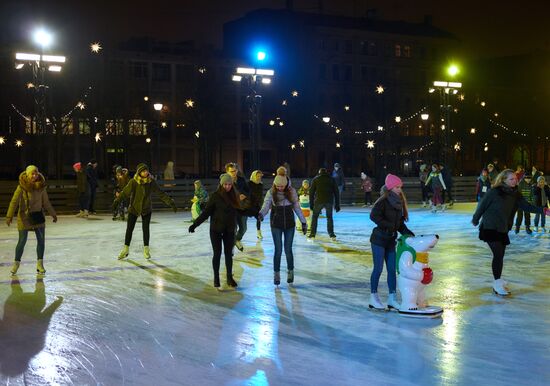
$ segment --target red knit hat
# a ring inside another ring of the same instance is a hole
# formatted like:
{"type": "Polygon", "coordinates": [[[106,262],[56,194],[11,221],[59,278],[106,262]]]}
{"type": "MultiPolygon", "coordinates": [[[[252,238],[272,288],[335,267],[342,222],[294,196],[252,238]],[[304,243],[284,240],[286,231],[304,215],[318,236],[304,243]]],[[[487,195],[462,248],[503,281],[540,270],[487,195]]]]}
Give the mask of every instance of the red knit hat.
{"type": "Polygon", "coordinates": [[[73,164],[73,168],[79,171],[81,170],[81,162],[76,162],[78,163],[73,164]]]}
{"type": "Polygon", "coordinates": [[[386,177],[385,181],[385,185],[388,191],[398,186],[401,187],[402,187],[403,183],[401,179],[398,177],[394,175],[390,174],[389,173],[386,177]]]}

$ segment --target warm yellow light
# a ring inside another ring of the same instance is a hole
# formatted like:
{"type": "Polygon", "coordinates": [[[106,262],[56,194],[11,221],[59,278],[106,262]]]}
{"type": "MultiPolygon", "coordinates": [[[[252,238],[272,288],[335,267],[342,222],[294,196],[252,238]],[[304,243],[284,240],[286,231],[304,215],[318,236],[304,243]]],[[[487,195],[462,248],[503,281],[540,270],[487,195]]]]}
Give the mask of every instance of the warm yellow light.
{"type": "Polygon", "coordinates": [[[373,149],[375,145],[375,141],[373,140],[368,140],[367,143],[367,148],[373,149]]]}
{"type": "Polygon", "coordinates": [[[294,150],[296,147],[296,146],[293,142],[290,146],[290,148],[294,150]]]}
{"type": "Polygon", "coordinates": [[[98,131],[95,135],[95,141],[97,142],[101,141],[101,135],[98,131]]]}
{"type": "Polygon", "coordinates": [[[349,105],[345,105],[344,108],[345,111],[349,111],[350,110],[350,106],[349,105]]]}
{"type": "Polygon", "coordinates": [[[331,119],[330,117],[323,117],[322,120],[324,123],[329,123],[331,119]]]}
{"type": "Polygon", "coordinates": [[[471,134],[475,134],[476,132],[476,128],[471,128],[470,131],[471,134]]]}
{"type": "Polygon", "coordinates": [[[395,122],[397,123],[401,122],[401,117],[400,116],[396,116],[395,118],[395,122]]]}
{"type": "Polygon", "coordinates": [[[77,107],[81,109],[81,110],[85,109],[86,106],[85,106],[84,102],[78,102],[77,107]]]}
{"type": "Polygon", "coordinates": [[[165,122],[161,122],[161,126],[162,128],[166,128],[167,127],[167,123],[165,122]]]}
{"type": "Polygon", "coordinates": [[[427,120],[429,119],[429,115],[428,113],[425,113],[421,114],[421,119],[423,120],[427,120]]]}
{"type": "Polygon", "coordinates": [[[270,120],[269,123],[270,126],[274,126],[275,125],[275,121],[274,120],[270,120]]]}
{"type": "Polygon", "coordinates": [[[483,101],[479,104],[483,107],[487,106],[486,105],[486,102],[484,101],[483,101]]]}
{"type": "Polygon", "coordinates": [[[2,136],[0,136],[0,145],[6,144],[5,143],[5,138],[2,136]]]}
{"type": "Polygon", "coordinates": [[[23,145],[23,141],[21,140],[17,140],[16,139],[15,144],[17,147],[22,147],[23,145]]]}
{"type": "Polygon", "coordinates": [[[149,99],[149,97],[148,96],[144,96],[144,99],[143,97],[144,101],[148,101],[149,99]]]}
{"type": "Polygon", "coordinates": [[[379,131],[383,131],[384,130],[383,126],[378,126],[377,129],[379,131]]]}
{"type": "Polygon", "coordinates": [[[376,88],[376,92],[379,94],[385,93],[383,92],[385,91],[383,86],[382,85],[378,85],[376,88]]]}
{"type": "Polygon", "coordinates": [[[299,94],[297,90],[293,90],[291,94],[293,97],[297,97],[299,94]]]}
{"type": "Polygon", "coordinates": [[[299,143],[300,147],[304,148],[305,146],[305,142],[304,140],[300,140],[299,143]]]}
{"type": "Polygon", "coordinates": [[[279,121],[279,126],[284,126],[284,121],[279,121]]]}
{"type": "Polygon", "coordinates": [[[195,138],[199,138],[200,137],[200,133],[201,132],[197,131],[193,134],[197,137],[195,138]]]}
{"type": "Polygon", "coordinates": [[[339,134],[341,130],[340,128],[336,128],[335,130],[336,134],[339,134]]]}
{"type": "Polygon", "coordinates": [[[336,148],[340,148],[341,146],[340,142],[336,142],[336,148]]]}
{"type": "Polygon", "coordinates": [[[460,94],[458,97],[460,101],[464,101],[465,100],[465,96],[464,94],[460,94]]]}
{"type": "Polygon", "coordinates": [[[455,151],[459,151],[461,149],[461,145],[460,142],[457,142],[454,146],[455,151]]]}
{"type": "Polygon", "coordinates": [[[27,82],[27,87],[28,89],[33,88],[35,87],[33,83],[29,82],[28,84],[27,82]]]}
{"type": "Polygon", "coordinates": [[[147,137],[145,141],[147,142],[145,143],[151,143],[151,138],[147,137]]]}
{"type": "Polygon", "coordinates": [[[90,44],[90,48],[91,52],[98,54],[100,50],[102,50],[102,47],[100,43],[99,42],[95,42],[90,44]]]}
{"type": "Polygon", "coordinates": [[[456,76],[460,71],[457,65],[453,64],[452,64],[448,67],[447,72],[450,76],[456,76]]]}
{"type": "Polygon", "coordinates": [[[154,110],[159,111],[161,111],[163,108],[163,104],[161,103],[156,103],[153,105],[154,109],[154,110]]]}
{"type": "Polygon", "coordinates": [[[195,103],[192,99],[187,99],[185,102],[185,106],[189,108],[193,108],[195,103]]]}
{"type": "Polygon", "coordinates": [[[495,117],[498,117],[499,115],[496,111],[494,114],[495,117]]]}

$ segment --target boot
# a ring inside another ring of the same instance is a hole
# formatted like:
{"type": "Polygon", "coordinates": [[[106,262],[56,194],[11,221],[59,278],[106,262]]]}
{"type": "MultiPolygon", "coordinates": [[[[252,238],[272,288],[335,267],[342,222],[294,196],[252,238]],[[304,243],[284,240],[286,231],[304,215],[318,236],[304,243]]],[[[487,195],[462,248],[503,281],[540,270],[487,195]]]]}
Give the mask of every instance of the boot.
{"type": "Polygon", "coordinates": [[[150,250],[149,246],[144,246],[143,252],[144,256],[146,259],[150,259],[151,257],[150,250]]]}
{"type": "Polygon", "coordinates": [[[235,243],[235,245],[239,251],[243,251],[244,248],[242,242],[240,240],[236,240],[235,243]]]}
{"type": "Polygon", "coordinates": [[[46,272],[46,271],[43,265],[43,259],[38,259],[36,269],[38,274],[45,274],[46,272]]]}
{"type": "Polygon", "coordinates": [[[119,261],[120,260],[126,258],[129,254],[129,246],[125,244],[122,250],[118,256],[119,261]]]}
{"type": "Polygon", "coordinates": [[[431,208],[431,213],[436,213],[437,211],[437,207],[434,205],[432,205],[431,208]]]}
{"type": "Polygon", "coordinates": [[[425,208],[426,208],[426,202],[424,201],[422,201],[422,207],[425,208]]]}
{"type": "Polygon", "coordinates": [[[274,272],[274,285],[278,286],[279,284],[280,286],[280,272],[274,272]]]}
{"type": "Polygon", "coordinates": [[[234,287],[234,288],[238,287],[238,285],[236,281],[234,279],[231,274],[228,274],[227,277],[227,283],[229,287],[234,287]]]}
{"type": "Polygon", "coordinates": [[[83,217],[84,215],[84,211],[82,210],[80,210],[78,214],[77,213],[76,217],[83,217]]]}
{"type": "Polygon", "coordinates": [[[294,274],[293,270],[288,270],[287,277],[287,283],[289,283],[289,284],[294,282],[294,274]]]}
{"type": "Polygon", "coordinates": [[[220,282],[219,275],[220,274],[216,273],[214,275],[214,287],[218,289],[220,289],[220,282]]]}
{"type": "Polygon", "coordinates": [[[369,306],[370,309],[381,310],[386,310],[386,307],[382,304],[378,295],[378,293],[371,293],[370,297],[369,306]]]}
{"type": "Polygon", "coordinates": [[[87,218],[89,214],[88,210],[84,210],[84,213],[82,217],[85,218],[87,218]]]}
{"type": "Polygon", "coordinates": [[[264,239],[263,238],[261,230],[257,230],[257,238],[260,240],[264,239]]]}
{"type": "Polygon", "coordinates": [[[494,281],[493,288],[493,292],[498,295],[501,296],[509,296],[510,294],[510,292],[505,288],[505,284],[503,279],[498,279],[494,281]]]}
{"type": "Polygon", "coordinates": [[[539,232],[539,228],[540,227],[536,226],[535,225],[534,230],[537,234],[539,232]]]}
{"type": "Polygon", "coordinates": [[[516,226],[514,232],[516,234],[518,234],[520,230],[520,227],[518,226],[516,226]]]}
{"type": "Polygon", "coordinates": [[[20,261],[14,261],[14,262],[10,271],[12,275],[16,275],[17,272],[20,266],[20,261]]]}
{"type": "Polygon", "coordinates": [[[397,311],[400,309],[400,305],[397,301],[396,297],[396,293],[390,293],[388,297],[388,302],[387,300],[388,305],[388,309],[391,311],[393,310],[397,311]]]}
{"type": "Polygon", "coordinates": [[[526,233],[530,235],[531,234],[533,233],[529,226],[526,226],[526,233]]]}

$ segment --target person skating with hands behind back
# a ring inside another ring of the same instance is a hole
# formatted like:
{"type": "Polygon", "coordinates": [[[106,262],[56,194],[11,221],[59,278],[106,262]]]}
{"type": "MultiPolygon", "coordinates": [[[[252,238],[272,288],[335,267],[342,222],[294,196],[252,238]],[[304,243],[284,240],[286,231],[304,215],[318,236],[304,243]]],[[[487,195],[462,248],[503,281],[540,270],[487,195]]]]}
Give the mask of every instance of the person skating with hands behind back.
{"type": "Polygon", "coordinates": [[[373,258],[373,269],[370,282],[371,290],[369,308],[373,308],[377,310],[385,310],[386,308],[382,303],[378,295],[378,285],[385,261],[387,272],[387,281],[389,289],[388,308],[398,310],[399,306],[396,297],[396,242],[397,232],[414,236],[414,233],[409,230],[405,224],[408,219],[408,209],[406,199],[401,189],[403,184],[400,178],[392,174],[388,174],[385,180],[385,184],[382,188],[383,192],[379,199],[375,202],[369,218],[377,225],[373,230],[370,239],[373,258]]]}
{"type": "Polygon", "coordinates": [[[43,263],[45,248],[45,218],[43,212],[44,207],[53,218],[53,223],[57,222],[56,212],[50,203],[46,189],[46,182],[44,176],[40,174],[37,167],[33,165],[29,165],[19,176],[19,184],[16,189],[10,202],[6,218],[6,223],[9,227],[14,216],[17,212],[17,226],[19,237],[15,252],[15,260],[10,273],[15,276],[19,268],[21,260],[27,240],[29,231],[34,231],[37,239],[37,273],[42,274],[46,272],[43,263]]]}
{"type": "Polygon", "coordinates": [[[246,215],[245,211],[241,209],[240,199],[236,191],[232,176],[226,173],[221,175],[218,189],[211,195],[204,210],[188,229],[190,233],[193,233],[197,227],[210,217],[210,238],[213,251],[212,264],[214,276],[214,287],[220,288],[219,272],[222,248],[222,242],[224,251],[227,277],[227,283],[229,287],[238,287],[238,283],[234,280],[232,272],[233,260],[233,248],[235,244],[235,234],[237,215],[246,215]]]}
{"type": "Polygon", "coordinates": [[[142,219],[143,240],[144,246],[143,253],[145,258],[151,258],[149,245],[150,233],[150,224],[152,213],[152,203],[151,194],[156,191],[163,203],[172,208],[175,213],[177,210],[174,200],[161,190],[154,178],[150,175],[148,166],[141,162],[137,167],[133,179],[131,179],[113,202],[113,211],[118,208],[122,200],[129,200],[126,234],[125,235],[125,244],[118,257],[119,260],[127,257],[129,253],[129,248],[131,241],[134,228],[139,215],[142,219]]]}
{"type": "Polygon", "coordinates": [[[501,296],[506,296],[510,294],[503,279],[501,277],[506,246],[510,244],[508,233],[512,228],[513,224],[514,214],[520,207],[525,212],[529,212],[550,215],[550,210],[537,207],[528,203],[518,190],[518,183],[516,175],[512,169],[505,169],[496,177],[492,187],[480,202],[472,218],[472,224],[479,227],[479,239],[486,242],[489,246],[493,254],[492,265],[492,270],[494,279],[493,288],[494,293],[501,296]]]}
{"type": "Polygon", "coordinates": [[[266,193],[263,205],[258,215],[261,220],[271,211],[270,220],[271,230],[275,248],[274,253],[274,285],[280,285],[280,267],[283,244],[283,236],[284,238],[284,248],[287,264],[288,275],[287,276],[287,283],[293,283],[294,279],[294,259],[292,247],[295,231],[295,221],[294,214],[297,215],[302,224],[302,231],[304,235],[307,233],[307,223],[300,207],[300,204],[296,190],[288,184],[288,177],[277,175],[274,179],[272,188],[266,193]]]}

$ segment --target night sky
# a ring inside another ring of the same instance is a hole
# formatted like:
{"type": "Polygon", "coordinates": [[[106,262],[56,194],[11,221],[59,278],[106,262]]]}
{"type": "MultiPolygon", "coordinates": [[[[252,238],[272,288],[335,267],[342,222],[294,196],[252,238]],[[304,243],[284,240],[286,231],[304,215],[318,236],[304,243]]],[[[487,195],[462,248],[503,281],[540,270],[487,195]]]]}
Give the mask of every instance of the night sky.
{"type": "MultiPolygon", "coordinates": [[[[34,25],[43,23],[56,32],[59,46],[86,44],[99,39],[106,45],[110,42],[119,42],[133,36],[149,36],[171,41],[193,40],[221,47],[223,23],[242,16],[248,11],[259,8],[285,8],[285,0],[251,0],[235,1],[221,0],[199,1],[193,0],[131,1],[102,1],[88,2],[60,1],[2,0],[0,7],[0,21],[3,44],[7,41],[23,41],[34,25]]],[[[426,14],[432,15],[435,26],[453,33],[461,40],[463,52],[458,54],[467,57],[479,57],[500,56],[531,52],[541,49],[550,50],[550,36],[546,20],[550,11],[550,2],[546,0],[528,0],[513,6],[506,6],[504,1],[426,1],[396,0],[342,1],[324,0],[324,13],[344,15],[365,15],[368,8],[376,8],[383,19],[420,22],[426,14]]],[[[318,8],[319,0],[294,0],[295,10],[312,11],[318,8]]]]}

